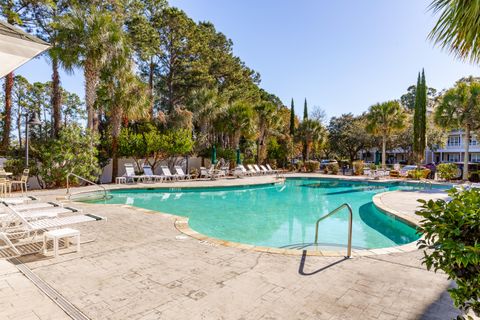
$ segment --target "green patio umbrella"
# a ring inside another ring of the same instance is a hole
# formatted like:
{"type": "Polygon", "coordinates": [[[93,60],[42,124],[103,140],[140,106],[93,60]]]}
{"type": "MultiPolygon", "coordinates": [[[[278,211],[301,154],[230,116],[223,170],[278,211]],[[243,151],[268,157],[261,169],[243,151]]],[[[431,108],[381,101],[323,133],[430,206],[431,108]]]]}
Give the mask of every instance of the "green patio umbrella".
{"type": "Polygon", "coordinates": [[[240,150],[241,149],[237,148],[237,160],[236,158],[237,165],[240,165],[241,163],[241,155],[240,150]]]}
{"type": "Polygon", "coordinates": [[[377,150],[375,154],[375,165],[379,165],[379,164],[381,160],[381,156],[379,151],[377,150]]]}
{"type": "Polygon", "coordinates": [[[216,158],[216,146],[214,145],[212,149],[212,153],[211,160],[212,164],[215,165],[217,161],[216,158]]]}

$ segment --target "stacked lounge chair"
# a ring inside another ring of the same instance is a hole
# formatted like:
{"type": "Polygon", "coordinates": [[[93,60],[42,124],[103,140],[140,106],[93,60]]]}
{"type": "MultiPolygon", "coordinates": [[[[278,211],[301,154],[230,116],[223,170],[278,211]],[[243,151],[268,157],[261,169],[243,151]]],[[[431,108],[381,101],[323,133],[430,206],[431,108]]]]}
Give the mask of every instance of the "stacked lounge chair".
{"type": "Polygon", "coordinates": [[[54,229],[57,233],[63,230],[68,231],[76,231],[79,235],[78,231],[64,227],[82,223],[106,220],[105,218],[96,215],[88,214],[82,214],[80,210],[68,207],[64,207],[55,203],[33,201],[29,203],[20,203],[16,205],[7,205],[3,208],[4,212],[0,215],[1,219],[0,230],[0,240],[2,240],[15,256],[23,255],[19,247],[29,243],[38,242],[37,235],[41,234],[48,234],[49,230],[54,229]]]}

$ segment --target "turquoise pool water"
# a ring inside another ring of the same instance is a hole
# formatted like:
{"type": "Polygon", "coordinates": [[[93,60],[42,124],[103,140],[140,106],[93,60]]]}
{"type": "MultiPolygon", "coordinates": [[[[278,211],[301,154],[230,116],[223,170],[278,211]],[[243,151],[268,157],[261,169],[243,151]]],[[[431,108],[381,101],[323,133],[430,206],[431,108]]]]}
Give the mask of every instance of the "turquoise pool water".
{"type": "MultiPolygon", "coordinates": [[[[189,226],[200,233],[216,238],[237,242],[262,246],[293,248],[301,249],[308,246],[314,241],[315,223],[318,218],[344,203],[349,203],[353,209],[353,238],[352,243],[354,248],[381,248],[409,243],[419,238],[414,228],[379,211],[372,203],[372,197],[378,193],[393,190],[419,188],[413,185],[394,183],[361,182],[330,179],[322,179],[288,178],[284,184],[214,188],[150,189],[136,189],[111,191],[112,198],[102,202],[116,204],[127,204],[142,208],[189,217],[189,226]]],[[[346,246],[347,234],[348,212],[345,210],[319,223],[319,243],[324,247],[332,247],[346,246]]]]}

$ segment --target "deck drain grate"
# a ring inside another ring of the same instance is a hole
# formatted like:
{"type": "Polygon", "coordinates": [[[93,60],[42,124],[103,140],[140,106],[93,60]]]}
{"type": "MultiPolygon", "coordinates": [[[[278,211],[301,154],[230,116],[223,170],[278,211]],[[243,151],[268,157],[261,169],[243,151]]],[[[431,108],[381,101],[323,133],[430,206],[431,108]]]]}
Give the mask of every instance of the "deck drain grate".
{"type": "Polygon", "coordinates": [[[91,320],[86,316],[77,308],[54,289],[39,277],[32,272],[30,268],[29,268],[17,258],[8,259],[17,267],[17,269],[24,275],[55,303],[71,318],[75,320],[91,320]]]}

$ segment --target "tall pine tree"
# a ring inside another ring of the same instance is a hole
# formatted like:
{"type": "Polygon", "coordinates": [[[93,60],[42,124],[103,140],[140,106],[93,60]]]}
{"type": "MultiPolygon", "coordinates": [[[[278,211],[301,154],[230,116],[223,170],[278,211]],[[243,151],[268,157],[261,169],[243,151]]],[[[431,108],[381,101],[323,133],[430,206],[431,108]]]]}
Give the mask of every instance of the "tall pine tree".
{"type": "Polygon", "coordinates": [[[304,120],[308,119],[308,114],[307,101],[305,97],[304,106],[304,111],[303,118],[304,120]]]}
{"type": "Polygon", "coordinates": [[[418,75],[416,91],[415,99],[414,116],[414,126],[413,149],[417,163],[422,162],[425,153],[426,143],[426,116],[427,94],[427,89],[425,77],[424,70],[420,73],[418,75]]]}
{"type": "Polygon", "coordinates": [[[295,133],[295,117],[294,104],[293,97],[291,101],[290,119],[290,135],[293,137],[295,133]]]}

